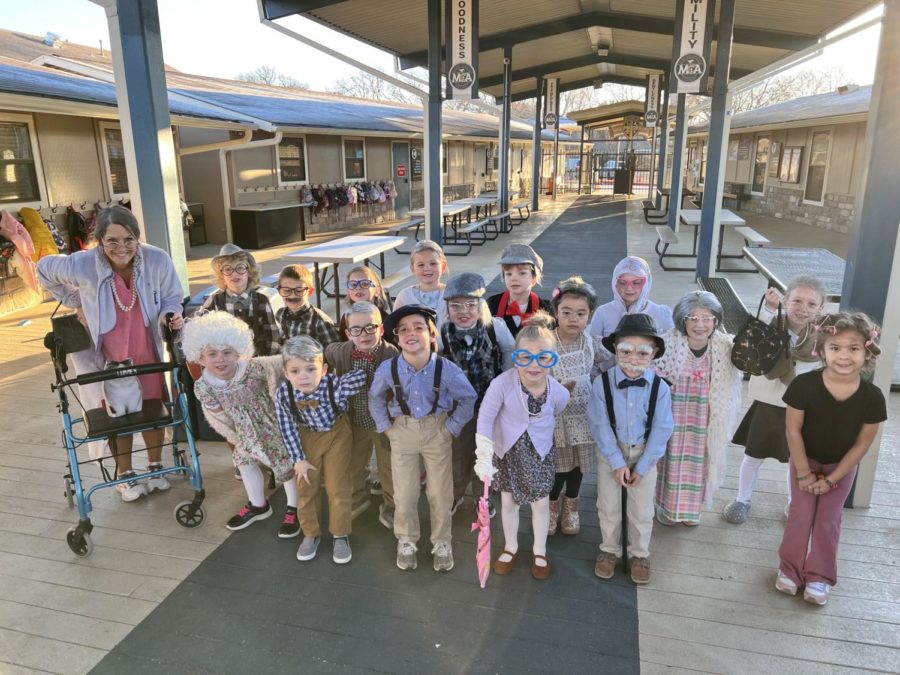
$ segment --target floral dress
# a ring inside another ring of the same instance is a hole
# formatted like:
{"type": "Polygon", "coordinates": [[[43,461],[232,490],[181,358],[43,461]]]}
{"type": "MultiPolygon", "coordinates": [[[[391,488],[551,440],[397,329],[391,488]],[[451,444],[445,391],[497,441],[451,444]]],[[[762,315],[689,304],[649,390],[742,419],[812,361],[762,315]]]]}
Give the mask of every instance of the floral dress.
{"type": "Polygon", "coordinates": [[[280,362],[282,357],[269,357],[269,359],[252,359],[247,362],[241,362],[237,374],[229,381],[216,380],[204,374],[195,384],[195,395],[202,405],[206,416],[212,426],[234,445],[234,459],[236,465],[264,464],[272,469],[276,479],[280,482],[291,480],[293,475],[293,463],[283,443],[270,390],[272,378],[268,367],[262,362],[270,360],[280,362]]]}
{"type": "MultiPolygon", "coordinates": [[[[493,457],[493,462],[498,471],[493,480],[492,487],[497,491],[511,493],[516,504],[533,503],[549,495],[555,479],[555,452],[553,448],[542,460],[526,430],[502,458],[493,457]]],[[[538,397],[534,397],[522,385],[522,391],[527,398],[527,407],[530,415],[535,416],[540,414],[547,400],[549,388],[538,397]]]]}

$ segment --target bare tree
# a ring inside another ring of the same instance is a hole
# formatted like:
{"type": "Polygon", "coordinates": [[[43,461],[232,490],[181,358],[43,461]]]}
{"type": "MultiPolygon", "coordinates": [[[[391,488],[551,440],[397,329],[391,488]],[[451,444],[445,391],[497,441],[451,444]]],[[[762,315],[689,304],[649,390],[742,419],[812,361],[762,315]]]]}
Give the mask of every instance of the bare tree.
{"type": "Polygon", "coordinates": [[[410,103],[414,103],[420,100],[416,96],[374,75],[364,71],[338,79],[331,92],[363,99],[410,103]]]}
{"type": "Polygon", "coordinates": [[[302,81],[288,74],[277,71],[273,66],[267,65],[261,65],[254,70],[241,73],[236,76],[237,80],[283,87],[288,88],[305,89],[309,89],[308,83],[302,81]]]}

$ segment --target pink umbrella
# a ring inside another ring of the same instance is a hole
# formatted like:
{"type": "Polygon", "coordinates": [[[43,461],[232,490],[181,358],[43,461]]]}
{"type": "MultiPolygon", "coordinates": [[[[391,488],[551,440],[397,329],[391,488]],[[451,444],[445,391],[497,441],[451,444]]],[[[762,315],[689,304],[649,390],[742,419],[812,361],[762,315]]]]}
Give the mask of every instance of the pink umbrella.
{"type": "Polygon", "coordinates": [[[488,503],[490,482],[485,480],[483,494],[478,503],[477,518],[471,527],[471,531],[479,530],[477,545],[476,564],[480,586],[484,588],[490,572],[491,556],[491,537],[489,507],[488,503]]]}

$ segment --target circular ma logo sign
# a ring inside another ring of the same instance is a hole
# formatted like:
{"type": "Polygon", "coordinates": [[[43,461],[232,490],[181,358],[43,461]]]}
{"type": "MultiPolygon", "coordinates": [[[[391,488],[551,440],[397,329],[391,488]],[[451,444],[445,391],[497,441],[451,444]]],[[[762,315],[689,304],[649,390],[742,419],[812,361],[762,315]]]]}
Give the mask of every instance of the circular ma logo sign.
{"type": "Polygon", "coordinates": [[[554,113],[547,113],[545,116],[545,122],[546,126],[555,126],[558,120],[558,116],[554,113]]]}
{"type": "Polygon", "coordinates": [[[457,89],[466,89],[472,86],[475,80],[475,72],[473,67],[466,63],[458,63],[453,66],[448,74],[449,81],[452,86],[457,89]]]}
{"type": "Polygon", "coordinates": [[[683,82],[693,82],[701,78],[706,70],[706,63],[704,59],[700,54],[688,53],[679,58],[675,65],[675,74],[678,79],[683,82]]]}
{"type": "Polygon", "coordinates": [[[658,120],[658,115],[657,111],[653,110],[649,110],[645,115],[645,120],[647,124],[655,125],[658,120]]]}
{"type": "Polygon", "coordinates": [[[410,153],[412,159],[415,160],[419,159],[419,152],[418,148],[411,148],[410,153]]]}

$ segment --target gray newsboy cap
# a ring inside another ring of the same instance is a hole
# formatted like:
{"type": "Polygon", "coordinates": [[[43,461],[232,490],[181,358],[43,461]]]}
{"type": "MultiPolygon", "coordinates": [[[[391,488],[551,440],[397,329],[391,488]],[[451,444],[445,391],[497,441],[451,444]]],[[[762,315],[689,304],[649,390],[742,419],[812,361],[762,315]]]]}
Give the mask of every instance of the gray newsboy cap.
{"type": "Polygon", "coordinates": [[[217,260],[224,257],[229,257],[241,254],[245,255],[249,260],[249,264],[255,267],[257,264],[253,255],[233,243],[226,243],[221,248],[217,256],[212,259],[211,264],[215,265],[217,260]]]}
{"type": "Polygon", "coordinates": [[[523,244],[509,244],[503,249],[499,263],[502,265],[527,264],[533,265],[538,272],[542,272],[543,264],[543,260],[529,245],[523,244]]]}
{"type": "Polygon", "coordinates": [[[485,281],[483,277],[476,273],[470,273],[466,272],[451,276],[446,283],[443,296],[447,300],[458,297],[482,297],[485,293],[485,281]]]}

